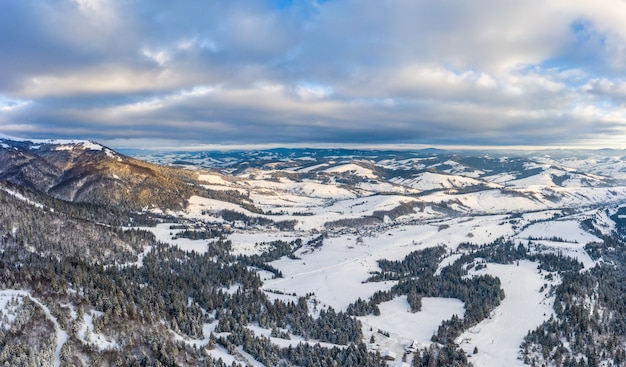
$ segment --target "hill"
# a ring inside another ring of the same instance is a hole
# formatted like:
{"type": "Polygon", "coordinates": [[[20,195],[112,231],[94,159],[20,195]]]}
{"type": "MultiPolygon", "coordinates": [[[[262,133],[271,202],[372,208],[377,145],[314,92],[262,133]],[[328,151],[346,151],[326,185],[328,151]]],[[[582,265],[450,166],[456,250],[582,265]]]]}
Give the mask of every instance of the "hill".
{"type": "Polygon", "coordinates": [[[5,137],[0,137],[0,179],[45,193],[57,198],[74,202],[86,202],[120,206],[134,210],[145,208],[178,209],[183,208],[193,191],[189,184],[194,177],[188,172],[151,164],[119,154],[99,144],[87,141],[28,140],[5,137]]]}

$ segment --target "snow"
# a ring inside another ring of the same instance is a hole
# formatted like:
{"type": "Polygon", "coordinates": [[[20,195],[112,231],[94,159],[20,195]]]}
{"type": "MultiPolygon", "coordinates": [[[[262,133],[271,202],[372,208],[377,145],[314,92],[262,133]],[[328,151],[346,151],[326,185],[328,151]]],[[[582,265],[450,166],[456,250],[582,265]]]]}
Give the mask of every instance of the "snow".
{"type": "Polygon", "coordinates": [[[228,352],[224,347],[220,345],[216,345],[214,349],[208,350],[208,354],[213,358],[217,360],[220,359],[227,365],[229,366],[236,362],[236,360],[234,356],[228,353],[228,352]]]}
{"type": "Polygon", "coordinates": [[[589,269],[593,267],[595,263],[584,249],[586,244],[594,242],[602,242],[601,239],[585,231],[580,227],[580,223],[575,220],[554,220],[532,224],[519,233],[516,237],[524,243],[531,239],[533,243],[541,245],[547,248],[543,251],[558,253],[574,258],[583,263],[584,269],[589,269]]]}
{"type": "Polygon", "coordinates": [[[425,172],[417,175],[410,179],[406,179],[397,177],[390,180],[392,182],[401,185],[422,190],[433,190],[444,189],[461,188],[471,186],[477,186],[483,184],[493,185],[473,178],[456,175],[451,175],[429,172],[425,172]]]}
{"type": "Polygon", "coordinates": [[[264,188],[279,191],[291,192],[298,195],[328,199],[334,199],[338,200],[357,197],[356,195],[348,190],[337,186],[324,184],[312,181],[294,182],[285,181],[281,182],[276,182],[261,180],[249,180],[245,183],[254,188],[264,188]]]}
{"type": "Polygon", "coordinates": [[[316,214],[313,216],[297,216],[293,217],[299,221],[298,228],[305,230],[309,230],[315,228],[322,228],[325,223],[335,221],[340,219],[359,218],[373,215],[375,211],[386,211],[391,210],[404,203],[413,202],[417,202],[416,199],[398,195],[374,195],[370,196],[336,201],[326,206],[321,206],[309,208],[309,212],[316,214]]]}
{"type": "Polygon", "coordinates": [[[541,208],[545,210],[545,204],[538,202],[532,196],[521,193],[518,195],[504,193],[499,190],[490,190],[486,191],[482,191],[469,194],[455,195],[448,195],[442,192],[435,193],[427,196],[425,200],[437,202],[452,202],[451,207],[455,210],[463,212],[494,213],[506,213],[514,211],[520,212],[533,210],[541,208]]]}
{"type": "MultiPolygon", "coordinates": [[[[170,226],[177,225],[174,223],[161,223],[153,227],[137,227],[138,229],[152,232],[155,236],[157,241],[169,244],[173,246],[177,246],[184,251],[193,251],[202,254],[208,251],[208,240],[194,240],[186,238],[181,238],[173,239],[172,237],[177,233],[183,231],[180,229],[170,229],[170,226]]],[[[150,249],[146,247],[145,251],[150,251],[150,249]]],[[[142,261],[142,257],[140,255],[140,261],[142,261]]]]}
{"type": "Polygon", "coordinates": [[[358,165],[353,163],[341,165],[329,168],[323,171],[327,173],[344,173],[346,172],[354,174],[361,177],[370,178],[377,178],[377,175],[371,170],[358,165]]]}
{"type": "Polygon", "coordinates": [[[297,172],[302,173],[307,173],[316,170],[326,167],[328,167],[328,164],[324,163],[320,164],[319,164],[303,168],[297,170],[297,172]]]}
{"type": "Polygon", "coordinates": [[[357,187],[368,192],[372,194],[377,193],[394,193],[398,194],[407,195],[417,194],[421,191],[416,189],[386,182],[378,182],[369,181],[365,182],[358,182],[357,187]]]}
{"type": "MultiPolygon", "coordinates": [[[[143,265],[144,258],[146,257],[148,253],[152,251],[153,247],[154,246],[146,246],[143,250],[138,256],[138,260],[136,262],[132,262],[120,264],[116,265],[121,268],[131,266],[135,266],[140,269],[143,265]]],[[[107,265],[104,266],[107,267],[107,265]]]]}
{"type": "Polygon", "coordinates": [[[42,208],[45,207],[41,204],[33,201],[25,197],[20,193],[9,189],[5,187],[0,186],[0,189],[4,190],[4,191],[20,200],[38,208],[42,208]]]}
{"type": "Polygon", "coordinates": [[[223,210],[231,210],[240,212],[249,216],[258,216],[258,215],[242,208],[239,205],[227,202],[196,196],[191,196],[188,201],[189,203],[188,208],[181,212],[174,214],[179,214],[189,218],[198,218],[202,217],[202,211],[210,211],[217,212],[223,210]]]}
{"type": "Polygon", "coordinates": [[[551,209],[574,208],[589,205],[616,203],[623,201],[626,197],[626,187],[617,186],[615,187],[593,187],[571,188],[555,187],[538,190],[526,189],[519,189],[506,191],[496,190],[489,190],[465,194],[451,195],[444,192],[438,192],[421,197],[425,202],[446,203],[453,209],[461,212],[482,213],[500,213],[542,211],[551,209]]]}
{"type": "MultiPolygon", "coordinates": [[[[263,289],[270,299],[292,300],[311,292],[321,308],[329,307],[342,311],[359,298],[366,300],[376,291],[390,289],[396,282],[365,282],[378,268],[378,259],[401,260],[411,252],[435,246],[445,246],[448,254],[439,264],[437,274],[462,256],[454,252],[460,243],[487,244],[501,237],[525,244],[530,239],[542,246],[541,251],[560,253],[577,258],[587,269],[595,264],[584,250],[585,244],[601,240],[580,228],[580,221],[591,218],[604,233],[610,233],[615,225],[600,204],[617,204],[626,200],[626,185],[600,186],[609,179],[596,174],[614,174],[626,179],[626,164],[617,157],[591,160],[563,159],[560,169],[551,161],[529,164],[527,168],[542,168],[540,173],[519,180],[512,172],[482,172],[450,160],[440,164],[417,157],[400,161],[391,159],[370,164],[386,168],[430,169],[408,178],[379,179],[375,171],[339,157],[337,164],[309,158],[312,163],[286,159],[268,169],[249,169],[237,176],[205,171],[197,173],[204,188],[214,190],[235,190],[248,195],[255,207],[281,215],[259,215],[236,204],[195,196],[191,197],[188,208],[171,214],[181,218],[202,220],[210,225],[224,222],[214,214],[227,208],[254,217],[262,217],[276,221],[297,219],[296,231],[283,232],[270,228],[248,228],[240,225],[227,235],[235,255],[252,255],[265,251],[269,242],[280,240],[289,242],[301,237],[303,244],[325,231],[327,235],[320,248],[303,247],[294,254],[300,259],[281,258],[270,263],[284,274],[284,278],[273,279],[271,272],[257,271],[264,280],[263,289]],[[377,211],[389,211],[405,203],[415,204],[416,212],[392,220],[387,217],[381,223],[353,228],[326,228],[325,223],[345,219],[357,219],[373,215],[377,211]],[[355,186],[343,185],[337,175],[302,175],[310,172],[351,173],[366,178],[355,186]],[[487,190],[460,194],[462,188],[487,185],[487,190]],[[289,166],[287,177],[280,177],[280,166],[289,166]],[[571,177],[555,184],[553,177],[562,177],[566,174],[571,177]]],[[[537,263],[521,261],[519,266],[490,264],[486,268],[470,274],[491,274],[500,278],[506,297],[490,317],[463,333],[459,339],[475,366],[522,365],[517,359],[519,346],[524,336],[552,314],[553,299],[538,291],[545,284],[557,284],[558,280],[548,283],[536,269],[537,263]],[[476,345],[479,354],[471,354],[476,345]]],[[[423,298],[423,311],[411,313],[405,296],[380,304],[381,315],[360,317],[366,337],[374,335],[381,351],[401,356],[406,346],[414,341],[425,347],[441,321],[464,312],[463,303],[457,299],[423,298]],[[377,333],[377,328],[389,332],[390,338],[377,333]]],[[[152,228],[141,228],[153,232],[159,241],[175,245],[186,251],[206,252],[212,240],[171,239],[179,230],[170,229],[171,223],[164,223],[152,228]]],[[[88,343],[95,343],[101,350],[118,347],[115,342],[93,332],[93,313],[87,311],[78,336],[88,343]]],[[[193,346],[205,346],[215,325],[205,324],[203,338],[191,339],[177,334],[173,337],[193,346]]],[[[203,159],[201,164],[231,168],[219,172],[232,172],[236,169],[235,161],[203,159]]],[[[237,358],[218,346],[208,353],[230,365],[237,358]]],[[[59,145],[59,149],[72,149],[73,144],[81,144],[87,149],[104,149],[95,143],[70,141],[59,145]]],[[[293,335],[291,340],[270,338],[275,345],[288,346],[306,341],[293,335]]],[[[0,310],[12,311],[4,294],[0,292],[0,310]]],[[[122,265],[142,266],[144,257],[153,248],[147,247],[136,262],[122,265]]],[[[240,348],[239,353],[252,365],[261,365],[240,348]]],[[[256,334],[269,336],[271,331],[248,325],[256,334]]],[[[56,326],[57,340],[64,340],[63,330],[56,326]]],[[[22,200],[29,201],[18,193],[6,191],[22,200]]],[[[224,290],[234,293],[238,285],[224,290]]],[[[175,155],[158,158],[175,159],[175,155]]]]}
{"type": "Polygon", "coordinates": [[[248,353],[244,351],[242,346],[238,346],[240,347],[237,347],[237,350],[242,357],[246,359],[247,362],[246,365],[252,367],[266,367],[261,363],[256,360],[253,356],[248,353]]]}
{"type": "MultiPolygon", "coordinates": [[[[530,164],[528,168],[541,167],[543,171],[536,175],[519,179],[509,172],[491,174],[476,170],[468,170],[455,161],[444,162],[445,173],[423,172],[408,179],[378,180],[372,170],[344,161],[338,164],[317,162],[310,166],[292,166],[287,177],[279,177],[280,170],[248,169],[245,173],[228,180],[217,172],[198,175],[210,189],[232,189],[248,194],[253,204],[263,210],[282,214],[262,216],[275,221],[297,219],[296,232],[282,232],[269,228],[236,228],[228,236],[235,254],[257,254],[267,249],[265,244],[275,240],[292,241],[300,237],[304,243],[324,231],[328,233],[320,248],[303,247],[294,254],[300,259],[281,258],[270,264],[283,272],[284,278],[274,279],[268,272],[258,271],[264,280],[263,288],[271,299],[291,300],[312,292],[320,306],[343,310],[359,298],[366,300],[376,291],[390,289],[396,282],[364,283],[378,268],[378,259],[400,260],[413,251],[435,246],[445,246],[449,254],[439,264],[437,273],[457,260],[462,255],[452,253],[460,243],[487,244],[501,237],[524,243],[531,237],[548,252],[557,252],[577,258],[588,268],[594,264],[584,250],[584,244],[600,240],[579,227],[582,219],[593,218],[609,231],[614,226],[608,215],[594,205],[601,203],[618,203],[626,199],[626,187],[615,185],[611,187],[596,186],[601,178],[585,174],[579,174],[568,168],[553,168],[548,164],[530,164]],[[382,223],[354,228],[325,228],[325,222],[370,216],[377,211],[391,210],[404,203],[416,203],[416,212],[392,220],[385,218],[382,223]],[[331,173],[352,172],[369,180],[347,188],[327,175],[324,182],[304,178],[297,181],[297,174],[316,171],[331,173]],[[487,190],[461,194],[456,190],[485,184],[487,190]],[[572,177],[557,185],[552,178],[565,175],[572,177]],[[444,210],[434,204],[444,204],[455,212],[444,210]],[[418,196],[414,195],[425,190],[437,191],[418,196]],[[551,240],[552,236],[562,238],[565,242],[551,240]],[[311,214],[297,216],[295,212],[311,214]]],[[[518,348],[524,336],[552,314],[553,299],[538,291],[547,281],[535,270],[538,264],[522,261],[519,266],[490,264],[477,274],[487,273],[500,277],[506,297],[489,318],[464,333],[459,340],[476,366],[519,365],[518,348]],[[475,345],[480,352],[472,354],[475,345]]],[[[422,346],[428,345],[431,336],[441,322],[455,314],[462,316],[464,310],[462,301],[442,298],[423,299],[423,311],[416,313],[409,313],[405,296],[380,305],[381,315],[361,317],[368,339],[371,327],[381,351],[401,356],[408,344],[416,341],[422,346]],[[375,332],[378,328],[390,332],[389,339],[375,332]]],[[[234,204],[192,196],[189,208],[174,215],[220,222],[221,218],[201,213],[230,209],[252,216],[261,216],[234,204]]],[[[401,165],[424,168],[419,158],[400,162],[388,161],[388,167],[396,168],[401,165]]],[[[296,336],[290,340],[272,338],[273,343],[284,346],[299,342],[296,336]]],[[[168,226],[160,239],[173,244],[168,226]]],[[[257,327],[254,332],[269,336],[269,331],[257,327]]],[[[241,353],[253,366],[258,362],[241,353]]],[[[200,251],[189,242],[187,249],[200,251]]],[[[220,355],[220,348],[211,352],[220,355]]]]}
{"type": "MultiPolygon", "coordinates": [[[[53,150],[62,151],[70,151],[75,149],[78,147],[82,147],[82,149],[89,150],[101,151],[105,148],[101,145],[97,144],[90,141],[82,140],[71,140],[67,141],[55,140],[51,140],[47,141],[40,141],[47,144],[52,144],[56,145],[53,150]]],[[[110,157],[114,156],[110,150],[106,149],[105,151],[110,157]]]]}
{"type": "Polygon", "coordinates": [[[558,237],[567,242],[584,245],[591,242],[601,242],[601,239],[585,231],[580,226],[580,222],[573,220],[554,220],[532,224],[519,233],[517,237],[524,239],[534,238],[539,239],[547,239],[553,237],[558,237]]]}
{"type": "MultiPolygon", "coordinates": [[[[178,341],[182,341],[186,344],[193,347],[204,347],[209,343],[210,339],[210,334],[214,331],[216,326],[218,322],[215,321],[211,323],[207,323],[203,324],[203,338],[199,339],[195,339],[185,336],[179,334],[170,329],[170,332],[174,335],[174,339],[178,341]]],[[[164,324],[166,322],[162,321],[164,324]]]]}
{"type": "Polygon", "coordinates": [[[2,133],[0,133],[0,139],[4,139],[7,140],[23,142],[24,141],[29,141],[29,140],[22,138],[10,136],[2,133]]]}
{"type": "Polygon", "coordinates": [[[265,293],[269,300],[274,301],[278,300],[282,301],[286,303],[291,302],[297,303],[299,297],[295,296],[286,294],[280,294],[275,292],[271,290],[264,289],[265,293]]]}
{"type": "Polygon", "coordinates": [[[20,295],[16,295],[6,291],[0,291],[0,327],[7,331],[11,328],[11,324],[16,320],[19,310],[23,304],[23,300],[24,296],[20,295]]]}
{"type": "Polygon", "coordinates": [[[108,337],[101,333],[95,333],[94,328],[93,322],[94,316],[101,316],[102,312],[92,311],[90,312],[85,312],[83,318],[84,316],[84,321],[80,323],[78,335],[77,335],[80,340],[86,344],[92,345],[101,351],[115,349],[120,348],[117,342],[113,341],[108,337]]]}
{"type": "Polygon", "coordinates": [[[549,170],[544,170],[539,173],[525,178],[514,180],[507,182],[507,186],[512,186],[526,189],[538,187],[546,187],[557,186],[554,182],[551,175],[561,176],[566,173],[561,171],[549,170]]]}
{"type": "MultiPolygon", "coordinates": [[[[378,259],[400,260],[413,251],[435,246],[444,245],[453,251],[459,243],[468,241],[477,244],[487,244],[502,236],[511,236],[514,232],[511,225],[503,222],[505,216],[466,217],[457,218],[442,222],[418,224],[414,225],[404,224],[375,229],[371,232],[365,232],[360,236],[356,234],[346,234],[324,239],[323,246],[318,249],[304,247],[295,253],[301,259],[295,260],[284,257],[270,264],[282,271],[284,277],[265,281],[264,290],[277,290],[288,294],[295,293],[301,295],[311,292],[315,294],[321,302],[338,310],[345,310],[348,305],[360,298],[365,300],[378,290],[388,290],[395,282],[362,283],[371,276],[371,272],[380,270],[377,263],[378,259]],[[472,237],[467,237],[470,232],[472,237]]],[[[233,247],[245,237],[233,237],[233,247]]],[[[441,267],[455,260],[453,256],[442,263],[441,267]]],[[[245,241],[252,241],[249,236],[245,241]]]]}
{"type": "MultiPolygon", "coordinates": [[[[380,316],[370,315],[358,318],[363,324],[363,330],[366,335],[370,328],[375,331],[379,329],[389,333],[395,344],[387,342],[384,347],[393,351],[398,355],[402,355],[403,351],[402,345],[406,346],[413,341],[418,341],[420,345],[427,346],[431,344],[431,337],[436,332],[442,321],[451,319],[454,314],[462,318],[465,311],[464,303],[458,299],[427,297],[422,298],[422,310],[412,314],[405,295],[380,304],[379,308],[381,312],[380,316]]],[[[384,338],[379,336],[379,340],[384,338]]]]}
{"type": "Polygon", "coordinates": [[[615,222],[609,216],[615,213],[608,213],[604,210],[599,209],[589,215],[594,220],[596,228],[600,230],[604,235],[610,235],[615,229],[615,222]]]}
{"type": "Polygon", "coordinates": [[[333,344],[325,342],[320,342],[316,340],[306,339],[300,336],[296,335],[290,335],[290,339],[284,339],[275,337],[271,337],[271,330],[259,327],[258,325],[250,324],[246,327],[258,336],[264,336],[270,339],[272,343],[282,348],[286,348],[290,346],[295,348],[298,344],[319,345],[323,347],[330,348],[336,347],[339,348],[345,348],[345,346],[333,344]]]}
{"type": "MultiPolygon", "coordinates": [[[[104,148],[102,145],[95,143],[91,141],[86,141],[82,140],[84,141],[78,141],[77,144],[82,144],[85,149],[90,150],[100,151],[104,148]]],[[[113,157],[113,153],[110,149],[106,149],[105,151],[107,155],[113,157]]]]}
{"type": "Polygon", "coordinates": [[[274,212],[285,212],[281,215],[261,215],[247,210],[236,204],[195,196],[190,197],[188,207],[180,212],[172,213],[173,215],[193,219],[202,218],[211,219],[210,213],[216,213],[223,210],[230,210],[242,213],[251,217],[263,217],[274,221],[293,220],[297,221],[296,229],[306,231],[323,229],[325,223],[342,219],[370,216],[376,211],[382,211],[391,210],[404,203],[411,202],[417,202],[417,199],[398,195],[374,195],[366,197],[356,198],[353,194],[341,200],[324,201],[323,199],[291,194],[282,194],[260,195],[254,194],[250,196],[264,210],[270,210],[274,212]],[[293,215],[294,212],[309,213],[314,215],[293,215]]]}
{"type": "Polygon", "coordinates": [[[493,175],[483,176],[482,179],[495,183],[499,184],[503,184],[510,181],[515,180],[516,176],[512,174],[507,172],[508,173],[500,173],[493,175]]]}
{"type": "MultiPolygon", "coordinates": [[[[111,158],[115,158],[116,157],[115,153],[111,150],[107,148],[108,149],[104,149],[106,155],[111,158]]],[[[97,149],[91,148],[93,150],[101,150],[103,148],[101,147],[100,147],[101,149],[97,149]]]]}
{"type": "Polygon", "coordinates": [[[471,169],[468,167],[458,162],[452,160],[448,160],[440,165],[436,165],[437,169],[443,172],[446,172],[450,174],[456,174],[467,177],[474,178],[479,178],[484,172],[480,170],[471,169]],[[451,168],[447,169],[442,169],[441,167],[442,165],[451,166],[451,168]]]}
{"type": "Polygon", "coordinates": [[[487,268],[472,272],[472,274],[490,274],[500,278],[502,288],[505,293],[505,298],[488,319],[484,320],[460,336],[457,341],[466,352],[471,356],[470,360],[476,367],[507,366],[525,366],[522,361],[518,359],[520,345],[529,330],[533,330],[550,317],[553,313],[552,305],[555,297],[546,297],[546,291],[540,293],[540,288],[545,284],[555,284],[545,280],[537,270],[537,263],[521,260],[519,266],[488,263],[487,268]],[[472,354],[474,346],[478,348],[478,354],[472,354]]]}
{"type": "Polygon", "coordinates": [[[209,173],[208,174],[204,173],[198,175],[198,180],[201,181],[214,185],[225,186],[229,186],[233,184],[223,179],[221,175],[217,174],[209,173]]]}
{"type": "Polygon", "coordinates": [[[302,236],[297,233],[291,232],[269,231],[250,231],[235,231],[229,234],[228,238],[232,243],[232,249],[231,253],[235,255],[252,255],[261,253],[267,250],[267,243],[274,241],[281,240],[287,242],[291,242],[300,238],[304,242],[309,241],[310,235],[302,236]]]}
{"type": "MultiPolygon", "coordinates": [[[[210,336],[214,331],[219,321],[214,321],[210,323],[204,323],[202,329],[202,338],[196,339],[181,335],[169,329],[169,331],[173,336],[174,340],[184,343],[193,348],[200,348],[207,347],[210,341],[210,336]]],[[[216,343],[215,348],[206,350],[210,356],[216,359],[221,359],[229,365],[236,361],[236,357],[228,353],[227,349],[216,343]]],[[[216,337],[229,335],[229,333],[216,333],[216,337]]],[[[165,321],[161,321],[164,325],[165,321]]]]}
{"type": "Polygon", "coordinates": [[[447,267],[451,265],[463,255],[461,254],[453,254],[443,259],[440,263],[434,275],[436,276],[440,275],[442,270],[446,267],[447,267]]]}
{"type": "Polygon", "coordinates": [[[540,173],[525,178],[508,181],[506,184],[513,187],[525,189],[535,189],[545,187],[558,187],[560,186],[573,188],[580,187],[588,187],[603,184],[603,178],[599,176],[591,174],[583,174],[572,171],[574,170],[540,167],[544,169],[540,173]],[[563,182],[555,182],[555,178],[563,178],[563,182]]]}
{"type": "Polygon", "coordinates": [[[423,224],[411,225],[403,223],[387,228],[386,232],[382,233],[377,236],[364,238],[364,243],[381,249],[380,256],[391,260],[401,260],[409,252],[428,247],[443,245],[454,251],[461,242],[470,242],[474,244],[487,244],[502,236],[509,236],[514,233],[512,227],[509,223],[503,223],[504,215],[490,216],[461,217],[445,220],[426,220],[423,224]],[[397,252],[397,247],[404,247],[406,252],[397,252]],[[385,240],[380,237],[386,236],[385,240]]]}
{"type": "MultiPolygon", "coordinates": [[[[56,139],[30,139],[10,136],[0,133],[0,139],[1,139],[19,142],[30,142],[36,144],[42,144],[59,145],[56,150],[71,150],[74,146],[78,145],[82,145],[84,149],[93,150],[102,150],[104,147],[101,145],[91,141],[87,140],[78,140],[56,139]]],[[[39,149],[40,145],[36,145],[31,148],[34,149],[39,149]]]]}
{"type": "Polygon", "coordinates": [[[378,290],[386,290],[393,286],[392,282],[376,283],[361,283],[369,277],[368,271],[377,270],[377,266],[371,254],[360,248],[350,248],[351,243],[344,238],[328,240],[321,250],[310,252],[310,249],[302,249],[295,254],[302,260],[296,260],[285,258],[269,263],[282,271],[284,277],[266,281],[262,288],[272,290],[278,290],[285,293],[295,293],[302,295],[313,292],[321,301],[337,310],[345,310],[349,304],[360,298],[366,299],[378,290]]]}

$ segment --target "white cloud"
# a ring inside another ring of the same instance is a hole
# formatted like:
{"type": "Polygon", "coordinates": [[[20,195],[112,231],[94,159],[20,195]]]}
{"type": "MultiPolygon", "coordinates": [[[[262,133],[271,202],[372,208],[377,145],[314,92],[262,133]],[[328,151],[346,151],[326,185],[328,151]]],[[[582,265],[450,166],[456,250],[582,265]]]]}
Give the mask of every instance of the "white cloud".
{"type": "Polygon", "coordinates": [[[15,99],[9,98],[3,97],[5,96],[0,95],[0,112],[8,112],[15,111],[19,109],[24,108],[31,104],[32,102],[31,100],[15,99]]]}
{"type": "Polygon", "coordinates": [[[170,56],[168,52],[163,50],[157,51],[152,51],[147,49],[143,49],[145,50],[142,50],[142,54],[149,59],[155,62],[160,66],[165,66],[168,62],[170,60],[170,56]]]}
{"type": "Polygon", "coordinates": [[[111,65],[102,65],[92,68],[69,72],[46,75],[34,75],[28,80],[23,81],[21,87],[14,91],[14,95],[32,98],[63,97],[83,94],[112,93],[130,93],[176,87],[182,83],[180,76],[166,70],[134,69],[125,66],[111,65]]]}
{"type": "Polygon", "coordinates": [[[333,92],[332,88],[325,86],[315,84],[307,83],[302,83],[296,87],[296,94],[304,101],[310,101],[323,99],[332,96],[333,92]]]}
{"type": "Polygon", "coordinates": [[[0,3],[0,29],[9,35],[0,40],[3,49],[0,91],[8,99],[0,101],[0,111],[30,125],[61,132],[105,131],[111,124],[156,136],[165,134],[182,138],[276,141],[361,139],[384,142],[498,142],[525,143],[534,133],[539,141],[580,140],[582,134],[605,138],[610,132],[623,133],[626,84],[621,76],[626,69],[626,3],[619,0],[569,0],[508,2],[483,0],[469,2],[412,0],[342,0],[327,2],[294,2],[290,9],[275,9],[262,0],[242,2],[202,2],[59,0],[57,6],[35,3],[0,3]],[[66,120],[73,126],[60,129],[66,120]]]}
{"type": "Polygon", "coordinates": [[[203,49],[209,50],[213,52],[217,52],[218,48],[215,42],[209,38],[200,38],[196,36],[195,37],[183,39],[178,41],[176,45],[178,49],[183,50],[190,50],[194,48],[203,49]]]}

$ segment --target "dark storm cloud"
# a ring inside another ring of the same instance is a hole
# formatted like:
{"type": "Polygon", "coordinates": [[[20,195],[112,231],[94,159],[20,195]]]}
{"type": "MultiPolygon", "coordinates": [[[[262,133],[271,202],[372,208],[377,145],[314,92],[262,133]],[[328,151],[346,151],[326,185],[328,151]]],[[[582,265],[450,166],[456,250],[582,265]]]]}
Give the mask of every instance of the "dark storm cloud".
{"type": "Polygon", "coordinates": [[[619,77],[626,66],[626,27],[619,14],[626,13],[626,4],[610,0],[597,2],[555,1],[500,2],[489,0],[466,2],[443,0],[438,2],[398,0],[374,1],[237,1],[25,0],[0,2],[0,132],[20,136],[93,138],[118,144],[126,139],[128,144],[168,140],[203,144],[322,143],[399,144],[557,144],[620,144],[626,122],[624,102],[626,80],[619,77]]]}

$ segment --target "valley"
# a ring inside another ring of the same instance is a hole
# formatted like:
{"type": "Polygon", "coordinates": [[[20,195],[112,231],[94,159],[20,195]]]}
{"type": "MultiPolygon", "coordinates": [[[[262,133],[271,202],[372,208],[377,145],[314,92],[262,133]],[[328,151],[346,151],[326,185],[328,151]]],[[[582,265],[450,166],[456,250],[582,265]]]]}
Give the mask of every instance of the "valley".
{"type": "Polygon", "coordinates": [[[617,366],[625,356],[626,335],[619,283],[626,277],[625,237],[626,233],[626,164],[623,151],[394,151],[325,149],[278,149],[262,151],[186,152],[125,151],[120,153],[89,141],[37,141],[0,136],[0,215],[2,290],[2,318],[0,362],[12,365],[34,365],[34,355],[50,365],[328,366],[494,366],[498,365],[617,366]],[[43,340],[30,346],[26,340],[43,340]]]}

